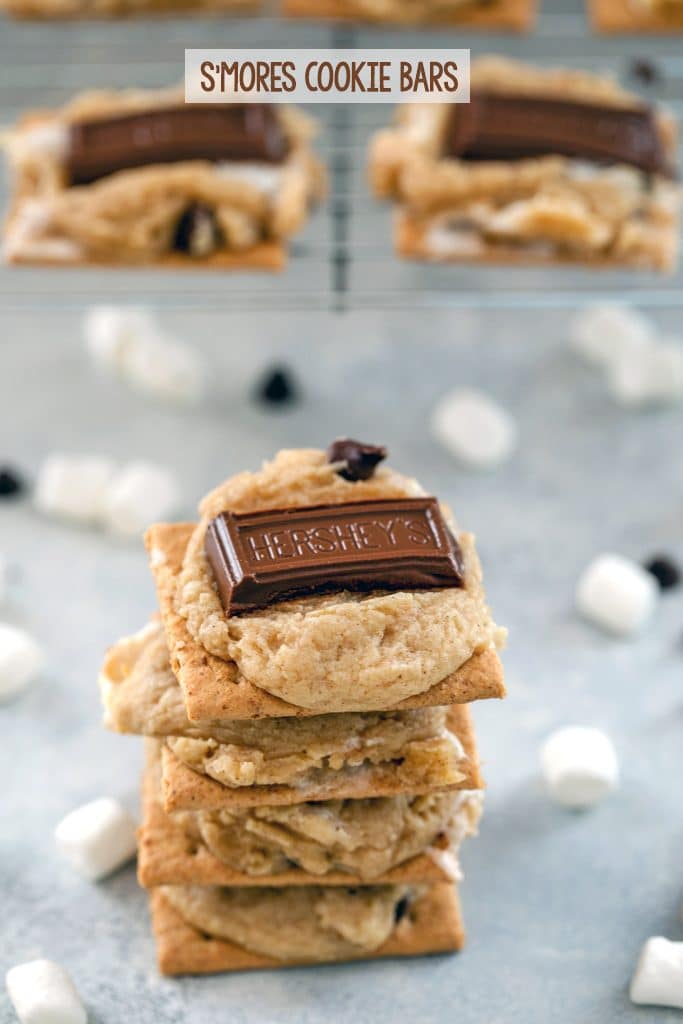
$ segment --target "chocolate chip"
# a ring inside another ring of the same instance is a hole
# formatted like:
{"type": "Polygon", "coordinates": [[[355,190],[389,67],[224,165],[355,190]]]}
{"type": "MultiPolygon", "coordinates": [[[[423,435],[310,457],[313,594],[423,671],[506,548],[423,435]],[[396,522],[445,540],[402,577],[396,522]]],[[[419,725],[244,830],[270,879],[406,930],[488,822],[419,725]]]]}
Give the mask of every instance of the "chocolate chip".
{"type": "Polygon", "coordinates": [[[388,455],[386,447],[373,445],[346,438],[336,439],[329,447],[327,453],[328,462],[333,463],[341,462],[346,464],[336,472],[348,481],[354,482],[371,478],[377,465],[388,455]]]}
{"type": "Polygon", "coordinates": [[[185,210],[177,224],[173,240],[173,248],[196,258],[201,258],[211,255],[220,244],[220,231],[213,211],[209,206],[199,203],[194,203],[185,210]]]}
{"type": "Polygon", "coordinates": [[[644,568],[653,575],[659,584],[661,590],[667,590],[675,587],[681,582],[681,571],[677,564],[667,556],[655,556],[645,563],[644,568]]]}
{"type": "Polygon", "coordinates": [[[397,925],[405,916],[408,910],[410,902],[409,898],[404,896],[399,900],[394,909],[394,920],[397,925]]]}
{"type": "Polygon", "coordinates": [[[6,466],[0,468],[0,497],[18,497],[25,491],[26,487],[25,483],[21,476],[14,470],[6,466]]]}
{"type": "Polygon", "coordinates": [[[263,377],[257,388],[257,396],[259,400],[271,404],[285,404],[295,402],[298,397],[298,390],[295,382],[290,372],[284,367],[272,367],[263,377]]]}
{"type": "Polygon", "coordinates": [[[661,74],[658,66],[648,59],[644,58],[634,58],[631,63],[630,68],[630,76],[637,81],[644,85],[653,85],[661,80],[661,74]]]}

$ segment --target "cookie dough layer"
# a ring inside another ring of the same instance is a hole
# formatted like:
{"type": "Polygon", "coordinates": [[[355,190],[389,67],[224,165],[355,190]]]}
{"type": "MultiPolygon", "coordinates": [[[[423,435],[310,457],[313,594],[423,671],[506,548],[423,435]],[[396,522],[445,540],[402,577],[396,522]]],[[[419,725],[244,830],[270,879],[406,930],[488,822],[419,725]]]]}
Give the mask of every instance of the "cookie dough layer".
{"type": "Polygon", "coordinates": [[[5,231],[5,255],[9,262],[66,265],[146,265],[280,269],[284,263],[284,242],[306,222],[311,204],[324,193],[324,171],[310,149],[313,123],[297,110],[279,105],[275,109],[291,148],[283,163],[188,161],[121,170],[86,185],[70,186],[65,173],[70,124],[182,105],[182,93],[175,89],[84,93],[56,113],[37,112],[26,117],[8,137],[6,144],[14,181],[13,200],[5,231]],[[215,220],[217,235],[198,232],[192,254],[174,251],[173,239],[182,216],[196,205],[209,209],[215,220]]]}
{"type": "MultiPolygon", "coordinates": [[[[444,133],[452,110],[448,105],[419,104],[400,108],[396,125],[375,135],[370,151],[370,175],[375,194],[398,201],[400,213],[395,241],[400,256],[436,261],[498,262],[527,264],[564,262],[671,270],[676,265],[680,195],[677,183],[658,175],[649,175],[624,164],[605,166],[555,155],[512,161],[468,161],[442,155],[444,133]]],[[[472,64],[471,87],[506,94],[537,95],[617,107],[640,105],[642,101],[606,78],[575,71],[541,70],[500,58],[481,58],[472,64]]],[[[674,162],[676,150],[676,125],[669,116],[661,114],[656,118],[663,145],[674,162]]]]}
{"type": "MultiPolygon", "coordinates": [[[[317,927],[325,933],[325,948],[330,944],[346,946],[346,951],[333,954],[331,960],[338,961],[449,952],[460,950],[464,942],[464,933],[456,890],[452,885],[438,884],[406,893],[412,898],[402,908],[402,888],[392,886],[390,895],[377,899],[375,910],[365,910],[361,901],[355,911],[341,900],[318,902],[312,896],[313,910],[305,922],[309,934],[313,918],[317,927]],[[370,935],[374,943],[387,921],[386,907],[393,904],[395,923],[379,946],[369,950],[370,935]]],[[[149,897],[160,971],[165,975],[199,974],[320,962],[322,945],[316,946],[313,957],[294,954],[292,946],[278,944],[278,951],[286,960],[252,952],[233,940],[212,937],[208,931],[188,922],[182,914],[191,914],[192,918],[215,927],[226,906],[234,907],[235,899],[206,898],[199,907],[186,893],[183,898],[176,887],[169,898],[169,888],[154,889],[149,897]]],[[[245,928],[253,927],[257,913],[251,913],[245,920],[245,928]]],[[[287,909],[283,929],[289,929],[292,917],[287,909]]],[[[266,922],[271,921],[274,911],[272,906],[266,922]]],[[[259,895],[269,890],[258,890],[259,895]]]]}
{"type": "Polygon", "coordinates": [[[181,13],[206,14],[246,13],[257,12],[261,6],[260,0],[0,0],[0,10],[5,10],[11,15],[18,18],[47,20],[58,19],[86,19],[162,15],[168,16],[181,13]]]}
{"type": "Polygon", "coordinates": [[[423,492],[416,482],[381,466],[368,481],[348,482],[328,463],[324,452],[313,450],[284,450],[258,472],[238,474],[206,497],[200,506],[201,520],[188,540],[181,571],[177,570],[182,544],[180,528],[154,527],[147,534],[150,562],[156,581],[174,669],[184,690],[189,718],[222,716],[211,697],[222,697],[227,685],[246,684],[310,713],[387,709],[426,692],[462,667],[474,655],[490,652],[504,642],[505,632],[495,625],[485,602],[480,569],[471,534],[457,533],[465,561],[464,587],[362,594],[346,592],[285,601],[242,616],[225,615],[203,547],[207,524],[222,511],[242,512],[415,496],[423,492]],[[203,698],[198,706],[191,697],[200,691],[203,698]],[[214,672],[214,686],[206,677],[214,672]]]}
{"type": "Polygon", "coordinates": [[[456,767],[459,751],[446,727],[446,708],[429,708],[398,712],[343,713],[302,718],[267,719],[195,724],[188,721],[179,687],[170,667],[161,625],[156,621],[138,633],[119,642],[108,654],[100,674],[100,687],[105,709],[105,724],[119,731],[168,737],[168,745],[178,759],[197,771],[231,787],[270,785],[317,785],[333,773],[367,764],[379,764],[401,758],[408,763],[422,762],[427,743],[433,764],[438,756],[443,765],[456,767]]]}
{"type": "Polygon", "coordinates": [[[365,21],[373,23],[406,25],[427,24],[445,24],[464,25],[486,30],[529,31],[535,22],[536,8],[534,0],[431,0],[418,4],[410,0],[285,0],[283,11],[285,16],[302,18],[365,21]]]}
{"type": "Polygon", "coordinates": [[[162,810],[158,760],[150,743],[143,789],[143,823],[139,837],[138,874],[141,885],[148,887],[165,884],[236,885],[307,885],[321,881],[326,885],[451,881],[459,878],[457,853],[463,838],[475,834],[483,803],[481,792],[459,792],[354,801],[338,801],[215,812],[180,812],[169,816],[162,810]]]}
{"type": "Polygon", "coordinates": [[[482,789],[483,785],[479,770],[474,731],[469,710],[466,706],[454,705],[448,712],[448,728],[451,734],[447,744],[442,740],[415,744],[409,756],[375,765],[366,763],[359,767],[324,772],[300,785],[277,784],[228,787],[194,770],[179,760],[167,746],[162,747],[162,786],[165,810],[217,810],[270,805],[280,806],[312,801],[393,796],[405,793],[420,794],[439,789],[482,789]]]}
{"type": "Polygon", "coordinates": [[[646,2],[648,0],[587,0],[589,16],[594,30],[608,34],[631,33],[669,34],[683,32],[683,4],[678,0],[646,2]]]}

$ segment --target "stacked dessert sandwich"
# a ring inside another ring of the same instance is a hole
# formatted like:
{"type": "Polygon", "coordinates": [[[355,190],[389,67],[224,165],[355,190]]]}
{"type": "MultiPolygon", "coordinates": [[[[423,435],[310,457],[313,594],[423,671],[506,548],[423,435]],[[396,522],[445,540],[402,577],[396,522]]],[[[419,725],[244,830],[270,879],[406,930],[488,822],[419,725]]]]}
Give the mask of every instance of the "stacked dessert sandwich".
{"type": "Polygon", "coordinates": [[[185,104],[180,89],[83,93],[58,112],[31,112],[5,140],[14,178],[13,199],[5,230],[5,255],[9,262],[66,265],[95,264],[103,265],[210,266],[225,269],[281,269],[286,261],[286,240],[304,225],[313,203],[324,193],[324,171],[309,147],[313,129],[311,120],[295,108],[262,104],[185,104]]]}
{"type": "Polygon", "coordinates": [[[472,536],[458,529],[448,510],[423,492],[418,483],[384,466],[385,449],[342,439],[328,449],[283,451],[256,473],[244,472],[226,481],[201,502],[199,523],[155,525],[146,536],[160,607],[160,617],[108,652],[100,683],[109,728],[147,736],[142,825],[139,835],[139,880],[148,889],[160,970],[168,975],[458,950],[464,940],[457,896],[459,843],[475,831],[480,812],[482,783],[468,701],[505,695],[498,649],[505,637],[487,609],[472,536]]]}
{"type": "Polygon", "coordinates": [[[677,260],[680,189],[675,179],[676,125],[670,116],[654,109],[607,78],[580,71],[539,69],[493,56],[472,62],[470,102],[453,105],[417,104],[401,108],[395,127],[378,132],[371,145],[370,174],[375,193],[398,201],[395,243],[400,256],[419,260],[558,264],[566,262],[672,270],[677,260]]]}
{"type": "Polygon", "coordinates": [[[588,13],[593,26],[597,31],[607,33],[641,33],[666,34],[683,32],[683,0],[588,0],[588,13]]]}

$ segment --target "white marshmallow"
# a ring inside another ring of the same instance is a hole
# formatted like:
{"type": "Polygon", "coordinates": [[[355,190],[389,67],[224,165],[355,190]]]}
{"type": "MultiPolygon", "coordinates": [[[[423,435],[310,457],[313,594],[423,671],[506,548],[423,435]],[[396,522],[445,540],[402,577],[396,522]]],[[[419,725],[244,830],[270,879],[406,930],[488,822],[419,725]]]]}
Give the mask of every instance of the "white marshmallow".
{"type": "Polygon", "coordinates": [[[585,808],[595,805],[617,787],[619,776],[619,770],[617,756],[609,737],[596,728],[582,727],[565,727],[552,733],[543,744],[540,753],[542,774],[549,794],[556,802],[571,808],[585,808]]]}
{"type": "Polygon", "coordinates": [[[44,668],[45,660],[42,649],[32,637],[24,630],[6,623],[0,623],[0,701],[11,698],[29,686],[44,668]]]}
{"type": "Polygon", "coordinates": [[[635,309],[627,305],[610,305],[598,304],[582,308],[572,319],[569,326],[569,336],[572,347],[588,361],[601,365],[608,366],[627,353],[639,351],[647,347],[654,341],[655,331],[650,321],[635,309]]]}
{"type": "Polygon", "coordinates": [[[104,504],[104,523],[110,531],[124,536],[131,537],[141,534],[152,522],[168,518],[179,501],[179,489],[175,477],[166,469],[155,464],[137,460],[126,465],[115,476],[106,492],[104,504]]]}
{"type": "Polygon", "coordinates": [[[114,466],[109,460],[96,456],[77,456],[53,454],[45,460],[39,470],[34,497],[35,506],[43,513],[85,524],[94,523],[101,517],[105,492],[114,475],[114,466]]]}
{"type": "Polygon", "coordinates": [[[55,840],[60,851],[69,860],[79,873],[90,880],[98,880],[108,875],[132,858],[136,851],[136,825],[129,813],[113,798],[103,797],[81,806],[66,816],[55,829],[55,840]]]}
{"type": "Polygon", "coordinates": [[[188,404],[198,401],[204,390],[205,374],[203,361],[190,347],[176,340],[158,335],[139,340],[128,349],[124,358],[123,371],[126,381],[136,390],[169,401],[188,404]]]}
{"type": "Polygon", "coordinates": [[[630,986],[630,997],[633,1003],[673,1007],[683,1010],[683,942],[672,942],[663,937],[650,937],[643,946],[630,986]]]}
{"type": "Polygon", "coordinates": [[[86,1024],[87,1014],[71,978],[61,966],[47,959],[39,959],[15,966],[6,973],[6,985],[8,994],[21,1024],[86,1024]]]}
{"type": "Polygon", "coordinates": [[[517,428],[514,421],[505,410],[484,393],[474,390],[463,389],[452,392],[440,400],[432,413],[431,424],[433,435],[455,456],[472,465],[482,468],[491,468],[509,457],[517,444],[517,428]]]}
{"type": "Polygon", "coordinates": [[[592,561],[581,574],[577,585],[575,598],[578,611],[586,618],[609,632],[624,636],[639,631],[652,614],[659,595],[657,583],[652,575],[636,563],[616,554],[603,554],[592,561]]]}
{"type": "Polygon", "coordinates": [[[118,374],[122,373],[125,359],[129,351],[139,340],[157,334],[157,326],[150,312],[144,309],[128,307],[96,306],[87,311],[84,320],[84,332],[87,350],[95,363],[105,370],[118,374]]]}
{"type": "Polygon", "coordinates": [[[608,381],[611,394],[621,404],[632,407],[672,403],[683,399],[683,349],[677,343],[658,343],[632,349],[621,354],[609,367],[608,381]]]}

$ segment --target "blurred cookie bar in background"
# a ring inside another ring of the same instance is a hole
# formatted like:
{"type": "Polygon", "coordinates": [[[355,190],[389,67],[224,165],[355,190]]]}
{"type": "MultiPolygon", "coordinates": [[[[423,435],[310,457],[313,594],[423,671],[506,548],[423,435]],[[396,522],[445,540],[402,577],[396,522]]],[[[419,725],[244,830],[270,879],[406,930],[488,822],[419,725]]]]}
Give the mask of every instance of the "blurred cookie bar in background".
{"type": "Polygon", "coordinates": [[[185,105],[180,89],[86,92],[60,110],[26,114],[6,142],[13,178],[13,196],[5,228],[4,251],[7,262],[49,265],[153,265],[278,270],[286,264],[287,240],[305,224],[312,205],[324,195],[324,169],[309,147],[315,124],[297,109],[259,104],[185,105]]]}
{"type": "Polygon", "coordinates": [[[609,78],[574,70],[537,68],[498,57],[485,57],[472,63],[470,104],[419,104],[402,106],[392,127],[378,132],[372,141],[369,160],[371,185],[377,196],[397,203],[395,245],[400,256],[414,260],[526,264],[572,263],[669,271],[676,267],[680,193],[675,177],[676,124],[670,115],[648,105],[609,78]]]}

